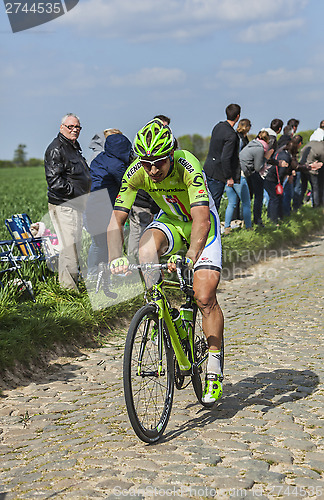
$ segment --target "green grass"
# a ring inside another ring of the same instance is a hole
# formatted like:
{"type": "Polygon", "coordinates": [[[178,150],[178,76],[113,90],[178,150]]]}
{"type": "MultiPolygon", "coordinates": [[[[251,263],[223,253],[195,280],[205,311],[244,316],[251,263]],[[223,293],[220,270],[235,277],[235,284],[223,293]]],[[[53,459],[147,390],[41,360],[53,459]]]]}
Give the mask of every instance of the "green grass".
{"type": "Polygon", "coordinates": [[[9,234],[4,224],[5,219],[16,213],[28,213],[33,222],[40,221],[47,211],[47,187],[44,168],[38,167],[25,167],[21,168],[4,168],[0,169],[0,176],[1,180],[0,187],[0,197],[1,201],[0,210],[0,239],[10,239],[9,234]]]}
{"type": "MultiPolygon", "coordinates": [[[[118,335],[123,331],[133,314],[143,303],[143,295],[139,296],[105,309],[94,310],[85,288],[81,289],[81,294],[62,290],[58,285],[56,275],[47,270],[47,284],[41,282],[39,272],[35,266],[28,265],[23,272],[32,282],[36,298],[35,304],[25,295],[19,296],[13,286],[7,286],[4,290],[0,290],[0,366],[2,370],[14,367],[16,362],[28,365],[29,361],[37,362],[43,353],[53,350],[57,344],[72,345],[101,345],[112,335],[118,335]]],[[[324,227],[324,214],[322,209],[314,209],[305,205],[302,209],[287,219],[278,227],[267,221],[265,229],[252,231],[235,230],[223,239],[224,267],[230,267],[238,261],[252,260],[261,251],[295,245],[307,239],[310,234],[324,227]]],[[[1,206],[0,238],[8,238],[3,220],[14,213],[28,212],[33,221],[40,220],[46,212],[47,207],[46,194],[46,183],[43,169],[38,168],[1,169],[0,197],[3,202],[1,206]]],[[[221,207],[221,215],[224,210],[224,201],[221,207]]],[[[128,287],[134,286],[129,282],[128,287]]],[[[178,292],[176,296],[181,300],[178,292]]]]}
{"type": "Polygon", "coordinates": [[[223,263],[225,267],[229,267],[230,265],[241,261],[246,262],[255,260],[259,260],[259,258],[265,250],[278,249],[295,245],[305,240],[309,234],[322,229],[324,225],[324,212],[321,208],[315,209],[308,205],[306,205],[283,220],[278,227],[265,218],[266,222],[264,228],[252,231],[238,230],[234,230],[222,240],[223,254],[223,263]]]}

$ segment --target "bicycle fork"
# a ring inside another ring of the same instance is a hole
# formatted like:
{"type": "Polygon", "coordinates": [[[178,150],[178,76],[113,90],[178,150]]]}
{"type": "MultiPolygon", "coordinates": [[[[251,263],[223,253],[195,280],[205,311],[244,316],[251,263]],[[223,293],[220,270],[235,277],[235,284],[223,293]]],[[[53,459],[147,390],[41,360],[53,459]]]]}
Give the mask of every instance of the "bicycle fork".
{"type": "Polygon", "coordinates": [[[172,318],[170,314],[169,309],[163,301],[161,301],[161,304],[158,304],[159,308],[158,310],[159,324],[159,334],[161,335],[159,339],[159,348],[162,350],[159,353],[161,362],[162,364],[162,355],[163,343],[162,339],[163,333],[163,320],[167,327],[172,346],[180,369],[184,374],[191,374],[192,365],[184,351],[182,344],[177,332],[172,318]]]}

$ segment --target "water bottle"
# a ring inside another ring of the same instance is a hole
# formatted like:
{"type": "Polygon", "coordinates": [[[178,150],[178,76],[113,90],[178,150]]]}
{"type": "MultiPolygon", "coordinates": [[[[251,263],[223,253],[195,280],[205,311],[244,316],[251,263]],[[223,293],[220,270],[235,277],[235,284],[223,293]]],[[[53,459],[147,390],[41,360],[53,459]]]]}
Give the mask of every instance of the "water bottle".
{"type": "Polygon", "coordinates": [[[171,315],[174,323],[176,327],[178,333],[181,340],[185,339],[187,337],[187,333],[185,329],[183,328],[183,324],[182,319],[179,312],[176,308],[172,308],[171,311],[171,315]]]}
{"type": "Polygon", "coordinates": [[[193,322],[193,307],[186,303],[180,306],[180,315],[183,322],[193,322]]]}

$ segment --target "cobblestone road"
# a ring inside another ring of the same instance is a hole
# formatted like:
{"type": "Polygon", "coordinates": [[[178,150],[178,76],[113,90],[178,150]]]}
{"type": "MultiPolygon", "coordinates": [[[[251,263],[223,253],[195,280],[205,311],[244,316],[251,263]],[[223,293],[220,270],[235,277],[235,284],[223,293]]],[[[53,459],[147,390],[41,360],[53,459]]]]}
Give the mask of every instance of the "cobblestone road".
{"type": "Polygon", "coordinates": [[[247,269],[243,275],[238,268],[235,279],[222,282],[219,297],[226,319],[226,352],[224,398],[211,412],[197,403],[191,386],[175,393],[173,412],[162,442],[152,447],[138,441],[130,427],[125,410],[121,381],[123,338],[116,339],[100,350],[90,351],[75,359],[60,358],[44,376],[41,383],[32,383],[4,393],[0,409],[0,499],[31,499],[154,498],[158,497],[207,498],[324,498],[324,427],[323,423],[324,381],[323,349],[324,237],[317,237],[311,243],[291,252],[283,258],[275,258],[247,269]]]}

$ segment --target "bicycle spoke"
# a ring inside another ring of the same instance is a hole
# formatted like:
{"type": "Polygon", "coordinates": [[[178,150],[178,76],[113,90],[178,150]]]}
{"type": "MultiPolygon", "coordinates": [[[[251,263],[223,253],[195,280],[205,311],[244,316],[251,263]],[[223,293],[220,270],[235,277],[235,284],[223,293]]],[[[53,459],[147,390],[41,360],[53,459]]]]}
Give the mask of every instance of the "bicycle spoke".
{"type": "Polygon", "coordinates": [[[173,359],[170,351],[164,344],[162,351],[162,374],[158,375],[159,361],[159,351],[157,343],[158,327],[158,321],[154,309],[149,305],[144,307],[138,313],[138,318],[134,317],[134,323],[130,328],[126,343],[124,363],[124,385],[127,408],[132,425],[138,436],[146,442],[154,442],[159,438],[163,431],[170,414],[173,394],[173,359]],[[147,309],[151,314],[143,314],[147,309]]]}

